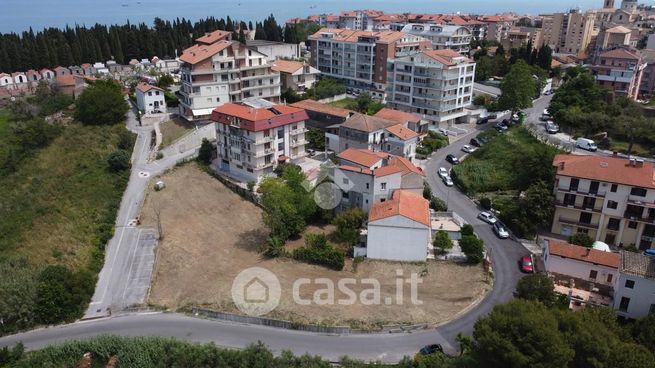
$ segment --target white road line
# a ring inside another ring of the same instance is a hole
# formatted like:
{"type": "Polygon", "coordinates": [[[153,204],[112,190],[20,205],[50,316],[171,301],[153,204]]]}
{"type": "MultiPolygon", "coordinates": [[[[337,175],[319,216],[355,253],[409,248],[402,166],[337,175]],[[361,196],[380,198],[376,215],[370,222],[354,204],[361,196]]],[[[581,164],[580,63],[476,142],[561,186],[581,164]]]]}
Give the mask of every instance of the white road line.
{"type": "Polygon", "coordinates": [[[135,255],[139,244],[142,231],[140,228],[138,233],[136,245],[132,254],[130,266],[127,277],[127,281],[124,290],[122,297],[122,300],[125,300],[125,294],[127,290],[129,284],[131,280],[130,277],[132,273],[132,269],[135,262],[134,261],[135,255]]]}
{"type": "MultiPolygon", "coordinates": [[[[118,244],[114,253],[111,265],[111,268],[108,270],[110,275],[113,272],[115,264],[122,242],[126,227],[121,227],[121,234],[118,241],[118,244]]],[[[106,280],[107,282],[105,285],[105,287],[102,298],[101,297],[100,302],[104,301],[105,296],[110,284],[111,280],[106,280]]],[[[131,202],[128,208],[128,215],[130,211],[131,212],[132,205],[131,202]]]]}

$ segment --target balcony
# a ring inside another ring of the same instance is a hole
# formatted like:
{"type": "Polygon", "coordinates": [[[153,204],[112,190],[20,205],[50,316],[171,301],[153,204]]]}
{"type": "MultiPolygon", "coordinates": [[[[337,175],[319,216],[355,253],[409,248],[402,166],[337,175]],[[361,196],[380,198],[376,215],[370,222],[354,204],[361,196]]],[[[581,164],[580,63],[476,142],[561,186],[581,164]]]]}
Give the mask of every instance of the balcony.
{"type": "Polygon", "coordinates": [[[563,192],[576,194],[593,197],[598,197],[603,198],[606,196],[606,192],[587,192],[583,191],[578,188],[574,188],[560,187],[558,185],[557,190],[563,192]]]}
{"type": "Polygon", "coordinates": [[[567,204],[562,201],[556,201],[555,204],[558,207],[565,208],[574,209],[582,211],[588,211],[592,212],[601,213],[602,211],[602,202],[600,208],[596,207],[592,207],[576,205],[567,204]]]}
{"type": "Polygon", "coordinates": [[[290,142],[290,146],[292,147],[296,147],[307,144],[307,141],[304,139],[300,139],[302,140],[293,140],[290,142]]]}
{"type": "Polygon", "coordinates": [[[594,229],[598,229],[600,224],[596,223],[587,223],[581,222],[577,220],[574,220],[566,218],[560,216],[559,218],[559,222],[563,224],[567,224],[585,228],[594,229]]]}
{"type": "Polygon", "coordinates": [[[305,128],[298,128],[300,129],[291,130],[290,133],[292,135],[296,135],[300,134],[305,133],[309,130],[305,128]]]}
{"type": "Polygon", "coordinates": [[[270,148],[266,149],[262,150],[264,151],[259,151],[253,152],[253,156],[256,157],[263,157],[267,155],[275,153],[275,149],[273,148],[270,148]]]}
{"type": "Polygon", "coordinates": [[[624,218],[634,221],[642,222],[650,224],[655,224],[655,215],[645,216],[644,217],[642,213],[633,212],[626,210],[624,213],[624,218]]]}
{"type": "Polygon", "coordinates": [[[262,169],[268,167],[272,167],[274,164],[272,160],[271,162],[258,164],[253,167],[257,169],[262,169]]]}

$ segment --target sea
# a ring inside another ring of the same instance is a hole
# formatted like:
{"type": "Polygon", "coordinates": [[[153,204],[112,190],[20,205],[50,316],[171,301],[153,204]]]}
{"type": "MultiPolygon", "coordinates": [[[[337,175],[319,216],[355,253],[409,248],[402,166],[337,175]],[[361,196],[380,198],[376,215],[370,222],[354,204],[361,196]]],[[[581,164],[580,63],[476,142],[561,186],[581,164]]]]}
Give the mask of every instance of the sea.
{"type": "Polygon", "coordinates": [[[362,0],[272,0],[265,1],[232,0],[0,0],[0,32],[5,33],[14,32],[18,33],[31,29],[40,30],[46,27],[59,27],[79,25],[108,24],[123,24],[127,22],[152,24],[155,17],[172,20],[183,17],[193,21],[210,16],[221,18],[229,16],[233,19],[248,21],[261,21],[272,13],[281,24],[290,18],[306,16],[310,14],[337,13],[342,10],[365,9],[377,9],[389,12],[454,13],[468,13],[485,14],[512,11],[523,14],[538,14],[548,12],[563,11],[577,7],[584,9],[602,7],[602,0],[538,0],[534,1],[518,0],[394,0],[390,1],[362,0]]]}

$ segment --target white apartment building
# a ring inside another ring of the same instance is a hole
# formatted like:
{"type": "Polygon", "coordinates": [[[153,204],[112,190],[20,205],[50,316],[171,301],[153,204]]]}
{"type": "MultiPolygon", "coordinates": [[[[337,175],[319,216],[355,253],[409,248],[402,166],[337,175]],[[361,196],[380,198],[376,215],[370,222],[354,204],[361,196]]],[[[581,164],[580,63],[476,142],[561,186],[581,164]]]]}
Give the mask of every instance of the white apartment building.
{"type": "Polygon", "coordinates": [[[339,152],[352,148],[359,148],[374,151],[381,151],[404,157],[412,161],[414,160],[418,141],[418,134],[407,127],[407,123],[399,123],[395,121],[367,115],[356,113],[348,116],[344,123],[339,126],[339,152]]]}
{"type": "Polygon", "coordinates": [[[146,114],[157,113],[163,113],[167,112],[164,90],[158,87],[145,83],[139,83],[136,88],[135,93],[138,109],[146,114]]]}
{"type": "Polygon", "coordinates": [[[616,286],[614,296],[614,308],[619,316],[634,319],[645,317],[649,314],[655,313],[655,257],[644,255],[644,254],[622,251],[619,269],[619,279],[616,286]]]}
{"type": "Polygon", "coordinates": [[[473,85],[476,65],[474,61],[450,49],[425,51],[412,55],[389,60],[388,69],[387,105],[398,110],[420,114],[426,120],[436,123],[442,122],[451,123],[468,115],[465,109],[472,104],[473,85]]]}
{"type": "Polygon", "coordinates": [[[470,44],[473,36],[470,28],[463,26],[435,24],[412,23],[408,24],[393,24],[390,29],[422,37],[431,41],[433,50],[451,49],[462,54],[468,54],[470,48],[470,44]]]}
{"type": "Polygon", "coordinates": [[[197,44],[185,50],[180,57],[182,64],[180,68],[181,86],[179,91],[181,95],[179,107],[180,116],[188,120],[208,120],[214,108],[230,102],[238,102],[248,98],[262,98],[275,102],[279,102],[280,90],[280,81],[279,74],[271,70],[271,65],[267,62],[266,55],[251,49],[238,42],[229,40],[229,32],[215,31],[196,40],[197,44]]]}
{"type": "Polygon", "coordinates": [[[567,236],[581,231],[594,239],[616,246],[622,245],[627,246],[634,244],[638,248],[643,250],[651,248],[655,240],[655,187],[653,163],[612,157],[569,155],[556,155],[553,164],[556,168],[556,176],[554,188],[556,199],[556,205],[551,232],[567,236]]]}
{"type": "Polygon", "coordinates": [[[227,103],[215,109],[212,114],[212,119],[216,123],[218,157],[221,170],[226,171],[248,181],[258,181],[262,176],[271,174],[278,163],[305,157],[305,146],[307,142],[305,138],[305,122],[308,118],[307,113],[301,109],[285,105],[277,105],[262,99],[248,99],[238,104],[234,103],[227,103]]]}
{"type": "Polygon", "coordinates": [[[338,154],[339,165],[330,172],[330,178],[343,192],[341,201],[337,210],[345,210],[355,207],[360,208],[367,213],[373,205],[390,199],[395,190],[401,189],[421,195],[423,190],[424,174],[421,170],[405,158],[380,152],[375,152],[364,149],[349,149],[338,154]]]}

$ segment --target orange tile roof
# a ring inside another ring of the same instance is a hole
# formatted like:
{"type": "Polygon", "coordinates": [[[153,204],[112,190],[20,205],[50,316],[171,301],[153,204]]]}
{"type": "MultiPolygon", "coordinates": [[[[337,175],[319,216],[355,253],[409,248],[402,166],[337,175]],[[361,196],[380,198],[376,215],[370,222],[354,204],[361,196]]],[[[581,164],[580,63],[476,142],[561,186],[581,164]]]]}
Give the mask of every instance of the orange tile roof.
{"type": "Polygon", "coordinates": [[[408,191],[396,190],[391,200],[375,204],[371,209],[369,215],[369,222],[376,221],[390,217],[397,216],[402,216],[422,224],[430,228],[430,221],[429,202],[420,195],[408,191]]]}
{"type": "Polygon", "coordinates": [[[384,119],[393,121],[399,123],[405,123],[409,122],[416,123],[420,122],[421,118],[414,114],[402,111],[392,109],[388,108],[383,108],[377,112],[374,116],[384,119]]]}
{"type": "Polygon", "coordinates": [[[236,117],[253,122],[270,119],[277,116],[295,113],[304,113],[304,110],[290,106],[284,105],[274,105],[273,108],[281,114],[274,113],[271,109],[265,108],[253,108],[243,104],[231,103],[227,103],[213,110],[214,112],[236,117]]]}
{"type": "Polygon", "coordinates": [[[285,73],[292,74],[304,67],[304,63],[299,61],[283,60],[279,59],[273,62],[272,66],[272,70],[285,73]]]}
{"type": "Polygon", "coordinates": [[[640,60],[640,55],[638,50],[627,49],[621,48],[616,49],[604,52],[599,56],[602,57],[617,58],[626,59],[640,60]]]}
{"type": "Polygon", "coordinates": [[[336,156],[339,158],[366,167],[370,167],[374,165],[378,162],[388,157],[388,155],[383,153],[370,151],[371,150],[362,149],[350,148],[343,151],[336,156]]]}
{"type": "Polygon", "coordinates": [[[142,82],[137,85],[136,89],[142,92],[143,93],[145,93],[151,90],[156,90],[161,91],[163,92],[164,90],[156,86],[142,82]]]}
{"type": "Polygon", "coordinates": [[[314,111],[319,113],[347,118],[353,111],[336,107],[326,104],[321,103],[317,101],[307,99],[290,104],[291,106],[304,109],[310,111],[314,111]]]}
{"type": "Polygon", "coordinates": [[[369,168],[373,166],[381,160],[387,160],[386,165],[373,171],[368,174],[375,174],[375,176],[383,176],[395,172],[401,172],[403,176],[412,173],[425,176],[424,172],[406,158],[382,152],[376,152],[365,149],[348,148],[337,155],[338,158],[363,167],[369,168]],[[396,167],[393,170],[387,167],[396,167]],[[379,172],[378,170],[383,170],[379,172]]]}
{"type": "Polygon", "coordinates": [[[210,45],[195,45],[184,50],[182,55],[180,56],[180,60],[187,63],[191,64],[195,64],[213,56],[222,50],[232,45],[233,41],[219,41],[210,45]]]}
{"type": "Polygon", "coordinates": [[[372,170],[363,168],[350,165],[339,165],[338,168],[342,170],[350,171],[354,172],[361,173],[368,175],[373,175],[373,171],[372,170]]]}
{"type": "Polygon", "coordinates": [[[417,174],[421,176],[425,176],[425,174],[420,168],[415,165],[405,157],[398,156],[394,156],[389,160],[389,165],[393,165],[400,168],[403,172],[403,176],[408,175],[406,174],[412,173],[417,174]]]}
{"type": "Polygon", "coordinates": [[[370,133],[378,130],[385,129],[389,127],[398,124],[394,121],[392,121],[373,116],[370,116],[358,113],[356,113],[349,117],[342,125],[343,127],[370,133]]]}
{"type": "Polygon", "coordinates": [[[313,39],[320,39],[322,33],[333,33],[334,37],[330,39],[333,40],[347,42],[357,42],[360,37],[364,37],[375,38],[378,42],[385,43],[390,43],[395,42],[406,36],[405,33],[394,31],[365,31],[346,29],[337,29],[323,28],[309,37],[313,39]]]}
{"type": "Polygon", "coordinates": [[[426,50],[421,52],[445,65],[450,66],[456,65],[454,58],[464,58],[466,61],[471,62],[471,60],[458,53],[458,52],[451,49],[444,49],[440,50],[426,50]]]}
{"type": "Polygon", "coordinates": [[[620,259],[620,255],[617,253],[603,251],[591,248],[584,247],[567,243],[567,242],[552,239],[548,241],[548,247],[550,255],[556,255],[564,258],[568,258],[580,261],[609,267],[618,269],[620,259]]]}
{"type": "Polygon", "coordinates": [[[655,189],[655,168],[652,162],[644,162],[642,167],[632,167],[629,160],[621,158],[580,155],[568,155],[560,154],[555,156],[553,164],[557,169],[556,174],[564,176],[582,178],[646,188],[655,189]]]}
{"type": "Polygon", "coordinates": [[[229,38],[231,34],[230,32],[219,30],[217,30],[209,33],[207,33],[203,36],[195,40],[196,42],[208,45],[215,43],[221,40],[225,40],[229,38]]]}
{"type": "Polygon", "coordinates": [[[404,126],[404,124],[399,124],[386,128],[387,129],[385,130],[396,136],[400,139],[405,141],[406,140],[412,139],[418,137],[418,134],[410,129],[404,126]]]}

